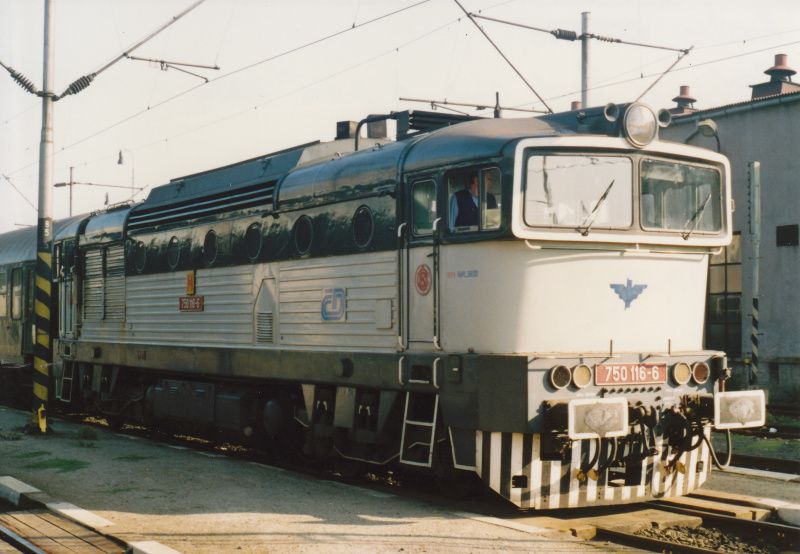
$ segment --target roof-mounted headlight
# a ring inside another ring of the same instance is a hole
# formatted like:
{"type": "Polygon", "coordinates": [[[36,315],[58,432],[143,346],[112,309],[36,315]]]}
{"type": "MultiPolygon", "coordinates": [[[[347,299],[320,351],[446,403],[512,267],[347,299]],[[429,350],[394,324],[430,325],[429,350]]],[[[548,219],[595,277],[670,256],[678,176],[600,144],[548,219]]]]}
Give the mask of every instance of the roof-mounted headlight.
{"type": "Polygon", "coordinates": [[[641,104],[633,104],[627,108],[624,116],[623,125],[626,138],[634,147],[643,147],[647,145],[655,139],[658,127],[658,121],[654,112],[648,106],[641,104]]]}

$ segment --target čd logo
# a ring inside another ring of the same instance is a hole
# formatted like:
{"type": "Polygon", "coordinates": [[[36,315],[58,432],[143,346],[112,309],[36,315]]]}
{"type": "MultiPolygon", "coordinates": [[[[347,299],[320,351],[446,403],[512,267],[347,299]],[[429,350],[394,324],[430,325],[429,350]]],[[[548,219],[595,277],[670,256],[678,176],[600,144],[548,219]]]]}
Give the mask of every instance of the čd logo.
{"type": "Polygon", "coordinates": [[[321,317],[323,321],[336,321],[344,318],[346,310],[346,296],[345,289],[341,288],[327,288],[322,290],[323,294],[321,305],[321,317]]]}

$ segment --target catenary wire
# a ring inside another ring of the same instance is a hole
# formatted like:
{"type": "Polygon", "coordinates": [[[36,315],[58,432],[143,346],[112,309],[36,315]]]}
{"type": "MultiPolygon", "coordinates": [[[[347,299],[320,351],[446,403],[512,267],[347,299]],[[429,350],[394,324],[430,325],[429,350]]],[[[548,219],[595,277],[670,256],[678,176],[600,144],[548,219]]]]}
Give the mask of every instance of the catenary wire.
{"type": "MultiPolygon", "coordinates": [[[[800,44],[800,40],[779,44],[755,50],[745,52],[729,56],[718,58],[679,68],[674,70],[673,73],[687,71],[701,67],[752,55],[779,48],[800,44]]],[[[588,91],[598,90],[641,80],[642,79],[659,75],[661,73],[650,73],[636,77],[594,86],[587,89],[588,91]]],[[[580,89],[546,98],[549,100],[556,100],[575,95],[580,93],[580,89]]],[[[522,102],[513,106],[514,107],[528,106],[531,102],[522,102]]]]}
{"type": "Polygon", "coordinates": [[[13,182],[6,173],[1,175],[17,193],[36,211],[38,212],[38,209],[26,195],[22,193],[22,192],[13,182]]]}
{"type": "MultiPolygon", "coordinates": [[[[332,73],[324,77],[268,99],[258,104],[237,111],[220,118],[202,124],[167,137],[159,139],[137,147],[133,150],[140,150],[160,143],[167,142],[174,139],[246,114],[268,104],[285,98],[313,87],[348,72],[373,62],[386,56],[397,52],[401,49],[430,36],[449,26],[455,24],[460,20],[456,19],[439,26],[399,45],[391,48],[381,53],[332,73]]],[[[150,188],[149,185],[122,202],[132,200],[142,192],[150,188]]]]}
{"type": "Polygon", "coordinates": [[[454,1],[467,17],[476,27],[506,62],[526,85],[542,103],[548,111],[549,113],[553,113],[553,111],[539,93],[534,88],[516,67],[491,38],[475,20],[473,16],[468,12],[458,0],[454,0],[454,1]]]}
{"type": "MultiPolygon", "coordinates": [[[[212,79],[188,88],[153,105],[147,107],[80,139],[58,149],[59,153],[90,140],[150,111],[173,101],[201,87],[206,86],[255,67],[275,60],[362,27],[427,3],[432,0],[421,0],[407,6],[386,13],[366,21],[330,34],[301,45],[241,67],[212,79]]],[[[38,159],[9,172],[10,176],[38,163],[38,159]]]]}

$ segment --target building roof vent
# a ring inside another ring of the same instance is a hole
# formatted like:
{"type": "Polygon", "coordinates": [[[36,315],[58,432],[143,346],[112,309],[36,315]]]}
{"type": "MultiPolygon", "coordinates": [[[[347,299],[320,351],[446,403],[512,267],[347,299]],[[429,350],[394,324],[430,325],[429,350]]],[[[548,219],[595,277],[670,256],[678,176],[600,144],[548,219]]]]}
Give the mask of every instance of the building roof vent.
{"type": "Polygon", "coordinates": [[[788,54],[775,54],[774,65],[764,72],[771,77],[769,82],[752,85],[752,99],[755,99],[790,93],[800,92],[800,84],[792,82],[791,77],[797,72],[788,66],[788,54]]]}
{"type": "Polygon", "coordinates": [[[776,54],[775,59],[774,66],[763,72],[771,77],[771,82],[784,81],[791,82],[791,76],[797,73],[797,72],[788,66],[788,54],[776,54]]]}
{"type": "Polygon", "coordinates": [[[699,111],[694,108],[694,103],[696,100],[690,93],[690,87],[687,85],[681,85],[679,95],[673,98],[672,101],[676,102],[677,106],[668,111],[673,115],[682,115],[699,111]]]}

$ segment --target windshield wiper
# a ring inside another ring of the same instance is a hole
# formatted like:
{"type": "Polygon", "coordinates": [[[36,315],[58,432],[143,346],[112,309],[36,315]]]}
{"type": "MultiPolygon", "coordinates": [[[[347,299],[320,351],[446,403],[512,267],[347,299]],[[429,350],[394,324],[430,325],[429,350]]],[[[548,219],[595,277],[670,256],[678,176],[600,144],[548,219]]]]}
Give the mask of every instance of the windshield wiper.
{"type": "Polygon", "coordinates": [[[594,208],[584,221],[576,230],[584,236],[588,235],[589,231],[594,223],[594,216],[600,206],[603,204],[615,182],[615,179],[612,180],[597,201],[594,208]]]}
{"type": "Polygon", "coordinates": [[[691,235],[696,229],[699,224],[701,217],[709,203],[711,197],[711,193],[709,193],[702,204],[692,215],[684,224],[684,232],[681,237],[685,240],[688,240],[691,235]],[[693,221],[694,223],[690,229],[686,231],[687,228],[693,221]]]}

